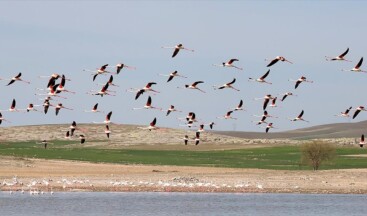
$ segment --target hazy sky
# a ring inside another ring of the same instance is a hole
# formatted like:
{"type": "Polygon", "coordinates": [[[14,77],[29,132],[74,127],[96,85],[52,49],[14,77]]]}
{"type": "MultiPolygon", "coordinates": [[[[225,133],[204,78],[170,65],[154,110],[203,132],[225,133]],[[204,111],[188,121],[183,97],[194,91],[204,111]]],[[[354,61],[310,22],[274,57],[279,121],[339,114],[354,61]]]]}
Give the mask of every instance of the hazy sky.
{"type": "MultiPolygon", "coordinates": [[[[1,126],[68,123],[74,120],[80,123],[104,120],[104,114],[93,114],[83,112],[98,102],[100,110],[113,111],[112,122],[126,124],[147,124],[157,116],[157,126],[177,128],[180,123],[176,118],[185,116],[190,111],[195,112],[200,122],[216,121],[218,130],[264,131],[250,121],[259,120],[251,115],[262,113],[262,101],[254,101],[253,98],[270,94],[275,95],[290,91],[298,95],[277,104],[281,107],[267,109],[270,114],[280,117],[276,119],[269,119],[278,129],[273,131],[281,131],[323,124],[350,121],[332,116],[351,106],[367,105],[366,88],[367,74],[340,71],[352,68],[367,52],[366,33],[363,23],[367,18],[365,11],[367,4],[363,1],[182,1],[17,1],[1,1],[0,28],[1,28],[0,77],[6,79],[22,71],[23,79],[32,81],[30,85],[18,82],[6,87],[7,81],[0,81],[1,98],[0,109],[8,109],[13,98],[17,99],[17,109],[26,108],[28,103],[41,104],[40,96],[35,96],[36,88],[45,88],[49,79],[39,79],[39,75],[64,74],[72,80],[65,86],[78,94],[61,93],[69,99],[59,101],[75,111],[61,110],[57,117],[52,108],[47,115],[40,113],[2,113],[12,124],[4,122],[1,126]],[[116,91],[117,97],[86,95],[87,91],[100,88],[96,83],[105,83],[109,76],[99,75],[94,83],[91,74],[82,69],[94,69],[106,64],[115,65],[121,62],[134,67],[138,70],[124,70],[113,78],[119,87],[110,87],[116,91]],[[159,83],[153,88],[162,93],[152,96],[154,106],[166,108],[171,104],[184,111],[166,117],[164,112],[153,110],[131,110],[144,105],[149,94],[145,94],[135,101],[133,93],[125,92],[130,87],[140,88],[150,81],[159,83]],[[272,58],[278,55],[284,56],[295,64],[280,62],[273,66],[267,79],[272,85],[248,82],[248,77],[259,77],[267,71],[265,58],[272,58]],[[247,112],[237,112],[232,115],[239,120],[224,120],[216,119],[238,104],[242,98],[247,112]],[[350,51],[346,57],[354,62],[326,62],[324,55],[337,56],[349,47],[350,51]],[[181,51],[175,58],[171,58],[172,50],[162,49],[161,46],[173,46],[179,43],[196,51],[190,52],[181,51]],[[237,65],[244,71],[211,66],[238,57],[237,65]],[[234,78],[238,79],[234,86],[242,90],[238,92],[230,89],[213,90],[212,86],[226,83],[234,78]],[[198,80],[205,81],[200,86],[207,94],[192,90],[176,88],[198,80]],[[168,74],[176,69],[188,79],[176,78],[166,84],[166,77],[158,76],[158,73],[168,74]],[[303,75],[315,83],[302,83],[295,91],[294,84],[287,79],[297,79],[303,75]],[[305,109],[304,118],[310,122],[290,122],[287,118],[295,117],[305,109]]],[[[353,122],[367,120],[367,113],[361,113],[353,122]]],[[[367,70],[367,63],[361,68],[367,70]]]]}

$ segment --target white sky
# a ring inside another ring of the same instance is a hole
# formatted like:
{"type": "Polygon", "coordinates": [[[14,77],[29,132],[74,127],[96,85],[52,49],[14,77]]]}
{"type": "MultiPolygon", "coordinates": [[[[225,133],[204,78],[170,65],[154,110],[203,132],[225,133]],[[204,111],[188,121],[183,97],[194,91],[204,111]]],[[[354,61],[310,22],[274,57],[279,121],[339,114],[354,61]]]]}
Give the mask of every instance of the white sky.
{"type": "MultiPolygon", "coordinates": [[[[98,102],[100,110],[113,111],[112,122],[127,124],[147,124],[156,116],[158,126],[177,127],[181,123],[175,118],[184,116],[192,110],[202,122],[216,121],[218,130],[264,131],[250,121],[258,120],[252,114],[262,114],[262,101],[254,101],[253,98],[269,94],[276,95],[290,90],[299,96],[288,98],[276,108],[268,108],[268,112],[280,118],[269,120],[281,131],[323,124],[349,121],[332,116],[351,106],[367,105],[366,90],[367,74],[340,71],[352,68],[360,58],[367,53],[366,31],[363,24],[367,17],[365,10],[367,3],[360,1],[210,1],[77,1],[2,1],[0,5],[1,51],[0,77],[6,79],[22,71],[23,79],[32,81],[30,85],[18,82],[6,87],[7,81],[0,81],[0,109],[8,109],[13,98],[17,99],[17,109],[26,108],[28,103],[41,104],[35,88],[44,88],[49,80],[36,77],[55,73],[64,74],[73,81],[66,83],[66,87],[78,93],[74,95],[63,93],[69,99],[60,101],[66,106],[73,107],[75,111],[63,110],[56,117],[52,108],[47,115],[39,113],[2,113],[12,124],[3,122],[2,126],[69,123],[74,120],[81,123],[104,120],[104,115],[83,112],[98,102]],[[95,82],[85,68],[93,69],[107,63],[113,65],[121,62],[138,68],[134,71],[125,69],[113,78],[120,87],[110,88],[117,91],[117,97],[103,97],[87,95],[88,90],[101,88],[94,84],[107,82],[108,76],[98,76],[95,82]],[[142,107],[148,97],[146,93],[135,102],[133,93],[127,93],[126,89],[133,87],[139,88],[151,81],[159,83],[154,88],[162,93],[152,96],[154,106],[166,108],[171,104],[185,113],[174,113],[167,117],[164,112],[153,110],[132,110],[133,107],[142,107]],[[259,77],[267,71],[265,58],[272,58],[280,54],[295,63],[278,63],[272,67],[267,79],[272,85],[248,82],[248,77],[259,77]],[[224,120],[216,119],[238,104],[240,98],[244,100],[246,112],[237,112],[232,115],[239,120],[224,120]],[[161,49],[161,46],[173,46],[181,42],[188,48],[195,49],[194,53],[182,51],[172,60],[172,50],[161,49]],[[324,55],[335,56],[345,51],[348,46],[351,50],[346,57],[354,63],[325,61],[324,55]],[[237,65],[244,71],[211,66],[238,57],[237,65]],[[185,75],[188,79],[176,78],[169,83],[157,73],[170,74],[174,69],[185,75]],[[213,90],[212,86],[230,82],[235,77],[238,81],[233,85],[242,91],[238,92],[229,89],[213,90]],[[176,88],[199,80],[205,81],[199,86],[208,93],[176,88]],[[303,83],[295,90],[290,78],[296,79],[303,75],[315,83],[303,83]],[[291,122],[286,118],[297,116],[303,108],[305,112],[304,118],[311,123],[291,122]]],[[[353,122],[367,120],[367,113],[361,113],[353,122]]],[[[367,71],[367,64],[361,67],[367,71]]]]}

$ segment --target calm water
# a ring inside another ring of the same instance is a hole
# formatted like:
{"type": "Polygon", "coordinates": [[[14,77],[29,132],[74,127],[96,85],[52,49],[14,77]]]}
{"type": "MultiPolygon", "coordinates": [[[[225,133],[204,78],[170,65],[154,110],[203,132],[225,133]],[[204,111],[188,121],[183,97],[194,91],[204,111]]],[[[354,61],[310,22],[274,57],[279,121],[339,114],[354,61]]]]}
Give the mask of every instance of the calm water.
{"type": "Polygon", "coordinates": [[[330,215],[334,216],[359,215],[367,216],[367,195],[323,195],[301,194],[246,194],[212,193],[136,193],[74,192],[39,195],[19,194],[21,193],[10,194],[7,192],[0,192],[0,216],[26,215],[45,216],[63,215],[67,216],[74,215],[82,216],[111,215],[142,215],[147,216],[151,215],[158,216],[193,215],[283,215],[291,216],[296,215],[330,215]]]}

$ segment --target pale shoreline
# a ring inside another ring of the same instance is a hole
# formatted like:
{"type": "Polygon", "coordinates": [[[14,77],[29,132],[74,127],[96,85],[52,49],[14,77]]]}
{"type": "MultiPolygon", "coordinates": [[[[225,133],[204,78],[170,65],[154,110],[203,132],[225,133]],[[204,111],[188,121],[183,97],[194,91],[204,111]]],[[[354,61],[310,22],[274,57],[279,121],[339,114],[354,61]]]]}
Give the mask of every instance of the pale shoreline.
{"type": "Polygon", "coordinates": [[[136,165],[102,164],[72,161],[33,159],[19,159],[11,157],[1,157],[0,162],[0,191],[23,191],[35,190],[46,193],[53,191],[93,191],[116,192],[220,192],[243,193],[308,193],[327,194],[331,193],[338,194],[367,194],[367,169],[324,170],[316,171],[295,171],[227,168],[197,167],[171,166],[136,165]]]}

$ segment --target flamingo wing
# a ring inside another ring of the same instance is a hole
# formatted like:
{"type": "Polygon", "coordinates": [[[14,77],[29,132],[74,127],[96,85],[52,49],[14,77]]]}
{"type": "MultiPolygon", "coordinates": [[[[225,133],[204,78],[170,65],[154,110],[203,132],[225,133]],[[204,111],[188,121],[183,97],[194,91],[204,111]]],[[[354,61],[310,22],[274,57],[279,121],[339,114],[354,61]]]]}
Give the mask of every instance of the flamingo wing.
{"type": "Polygon", "coordinates": [[[279,59],[277,58],[275,59],[274,59],[266,66],[269,67],[273,65],[279,61],[279,59]]]}

